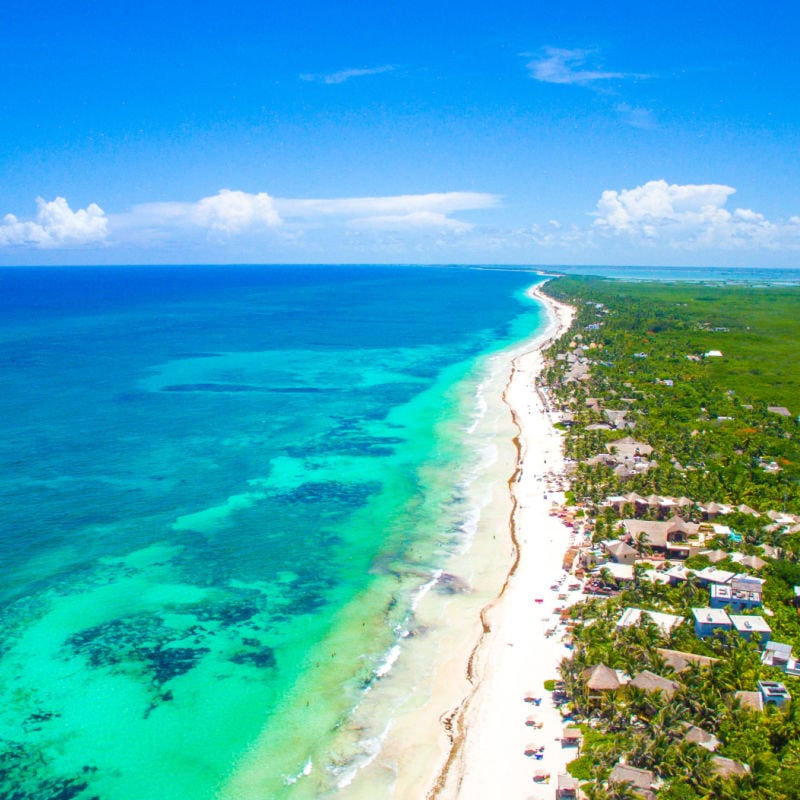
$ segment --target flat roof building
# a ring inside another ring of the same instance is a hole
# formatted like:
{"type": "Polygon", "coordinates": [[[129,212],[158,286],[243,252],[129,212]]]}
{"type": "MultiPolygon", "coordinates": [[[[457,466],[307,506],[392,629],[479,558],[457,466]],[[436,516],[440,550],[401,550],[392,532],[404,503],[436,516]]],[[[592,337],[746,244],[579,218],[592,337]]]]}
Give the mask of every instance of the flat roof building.
{"type": "Polygon", "coordinates": [[[732,626],[742,637],[749,641],[755,634],[759,635],[763,646],[768,642],[771,637],[771,628],[763,617],[754,615],[735,615],[731,614],[729,618],[732,626]]]}

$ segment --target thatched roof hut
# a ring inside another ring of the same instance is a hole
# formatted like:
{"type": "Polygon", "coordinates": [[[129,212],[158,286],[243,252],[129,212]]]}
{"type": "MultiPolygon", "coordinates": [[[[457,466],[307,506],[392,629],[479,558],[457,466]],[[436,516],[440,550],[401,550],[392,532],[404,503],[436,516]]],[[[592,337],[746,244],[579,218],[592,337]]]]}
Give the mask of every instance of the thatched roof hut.
{"type": "Polygon", "coordinates": [[[677,673],[685,671],[693,663],[697,664],[701,667],[709,667],[719,659],[706,656],[663,648],[658,648],[657,652],[665,662],[668,665],[677,673]]]}
{"type": "Polygon", "coordinates": [[[749,767],[746,765],[731,759],[720,756],[712,756],[712,769],[716,775],[725,778],[745,775],[749,773],[749,767]]]}
{"type": "Polygon", "coordinates": [[[616,691],[622,685],[615,670],[601,663],[584,671],[584,677],[588,689],[592,691],[616,691]]]}
{"type": "Polygon", "coordinates": [[[631,681],[630,685],[641,690],[649,692],[659,691],[663,693],[665,697],[670,698],[680,686],[676,682],[662,677],[648,670],[644,670],[631,681]]]}

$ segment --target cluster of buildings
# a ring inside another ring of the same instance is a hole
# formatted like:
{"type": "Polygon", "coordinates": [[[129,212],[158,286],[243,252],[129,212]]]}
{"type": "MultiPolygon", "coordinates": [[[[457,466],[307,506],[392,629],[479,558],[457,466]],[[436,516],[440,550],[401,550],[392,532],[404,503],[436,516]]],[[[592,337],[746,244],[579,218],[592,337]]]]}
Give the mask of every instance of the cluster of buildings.
{"type": "MultiPolygon", "coordinates": [[[[707,604],[683,611],[683,616],[667,612],[668,604],[659,602],[660,610],[630,606],[623,609],[616,623],[617,631],[644,624],[655,625],[667,643],[682,625],[679,641],[691,626],[699,640],[721,638],[726,644],[735,641],[735,635],[757,646],[763,666],[800,678],[800,664],[790,644],[773,640],[772,614],[763,604],[764,580],[756,574],[767,565],[766,559],[780,557],[780,548],[763,543],[760,556],[718,549],[720,536],[737,543],[741,538],[718,518],[733,514],[749,514],[768,533],[800,533],[800,517],[781,511],[760,511],[743,504],[736,505],[652,494],[647,497],[631,492],[608,496],[603,502],[576,512],[575,525],[582,513],[598,514],[596,523],[587,516],[584,532],[591,531],[602,516],[607,540],[574,544],[565,556],[565,567],[586,578],[583,591],[603,598],[617,593],[628,584],[646,581],[671,587],[689,582],[707,591],[707,604]],[[701,554],[709,565],[701,569],[687,568],[685,560],[701,554]],[[616,514],[601,515],[605,507],[616,514]]],[[[625,481],[658,468],[650,443],[634,438],[636,400],[611,392],[614,408],[605,408],[602,399],[584,396],[592,391],[592,365],[612,365],[603,359],[603,346],[575,334],[567,350],[554,356],[563,367],[552,386],[567,388],[573,405],[562,409],[560,420],[568,429],[581,421],[586,431],[608,431],[623,437],[606,443],[603,450],[582,461],[584,465],[609,469],[618,482],[604,482],[619,487],[625,481]]],[[[657,650],[667,668],[667,676],[645,669],[632,676],[601,663],[583,671],[583,685],[590,703],[629,687],[669,698],[682,689],[680,673],[692,667],[710,668],[717,658],[665,648],[657,650]]],[[[653,772],[628,765],[623,755],[604,783],[627,785],[634,795],[654,800],[662,784],[653,772]]],[[[784,708],[792,696],[781,680],[759,680],[754,690],[734,693],[741,706],[761,711],[770,706],[784,708]]],[[[712,751],[712,770],[723,778],[747,775],[749,766],[714,753],[721,743],[713,734],[687,723],[685,740],[712,751]]],[[[558,775],[557,798],[581,798],[579,782],[568,774],[558,775]]],[[[583,331],[598,330],[608,309],[597,303],[597,321],[585,326],[583,331]]],[[[723,358],[721,350],[686,356],[693,361],[723,358]]],[[[678,471],[706,468],[702,461],[683,467],[673,456],[669,460],[678,471]]],[[[780,465],[765,458],[758,466],[766,472],[779,472],[780,465]]],[[[770,406],[768,412],[785,417],[792,416],[787,408],[770,406]]],[[[676,384],[671,377],[655,382],[669,388],[676,384]]],[[[795,604],[800,610],[800,587],[795,588],[795,604]]],[[[634,359],[648,359],[645,351],[632,354],[634,359]]],[[[660,671],[661,661],[653,661],[650,669],[660,671]]],[[[579,469],[571,462],[566,472],[579,469]]],[[[599,470],[590,474],[608,475],[599,470]]]]}
{"type": "Polygon", "coordinates": [[[637,441],[630,436],[608,443],[605,452],[599,453],[584,462],[592,467],[602,465],[610,468],[616,477],[624,480],[638,474],[642,474],[658,466],[658,462],[649,458],[652,452],[652,447],[645,443],[637,441]]]}

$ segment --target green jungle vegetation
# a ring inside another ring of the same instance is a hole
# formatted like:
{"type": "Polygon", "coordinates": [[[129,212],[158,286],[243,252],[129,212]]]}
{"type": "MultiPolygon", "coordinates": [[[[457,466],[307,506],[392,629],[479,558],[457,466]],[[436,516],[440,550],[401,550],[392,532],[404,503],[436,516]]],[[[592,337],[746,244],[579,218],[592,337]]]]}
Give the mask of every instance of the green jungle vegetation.
{"type": "MultiPolygon", "coordinates": [[[[690,497],[700,502],[744,504],[759,510],[800,510],[800,287],[766,288],[682,284],[624,283],[601,279],[560,278],[547,284],[547,294],[576,306],[578,313],[571,332],[548,350],[551,359],[576,339],[593,362],[590,381],[558,387],[558,363],[550,367],[543,377],[561,403],[571,402],[576,424],[567,441],[567,455],[582,460],[621,436],[620,432],[586,431],[584,426],[604,421],[602,413],[584,407],[585,398],[598,397],[605,408],[630,409],[629,418],[635,421],[634,437],[654,447],[659,467],[624,483],[625,491],[690,497]],[[792,415],[787,418],[767,411],[770,406],[786,407],[792,415]],[[773,462],[780,471],[768,472],[763,468],[773,462]],[[723,357],[708,357],[703,354],[717,350],[723,357]]],[[[600,470],[581,470],[572,489],[597,500],[622,488],[600,470]]]]}
{"type": "MultiPolygon", "coordinates": [[[[793,588],[800,585],[800,534],[787,525],[770,525],[767,510],[800,513],[800,288],[634,283],[573,277],[554,279],[544,288],[548,295],[577,307],[572,328],[548,349],[543,381],[552,403],[572,417],[565,429],[565,454],[576,461],[569,497],[583,512],[594,541],[619,536],[619,518],[635,514],[632,505],[616,509],[600,506],[605,497],[632,492],[690,498],[696,504],[683,510],[685,519],[703,520],[699,503],[746,504],[763,516],[737,511],[713,520],[731,527],[737,536],[716,536],[707,546],[730,554],[714,566],[734,572],[752,572],[730,558],[736,553],[757,554],[767,563],[757,574],[765,580],[762,610],[772,630],[772,640],[789,644],[800,657],[800,622],[793,588]],[[641,474],[621,476],[603,464],[590,466],[583,462],[626,435],[651,445],[656,465],[641,474]],[[586,430],[608,422],[607,408],[624,411],[624,428],[586,430]],[[574,381],[565,378],[578,353],[589,369],[574,381]],[[762,544],[780,548],[777,559],[765,556],[762,544]],[[786,407],[789,417],[767,410],[770,405],[786,407]],[[717,349],[723,356],[705,355],[717,349]]],[[[734,632],[702,640],[695,634],[691,608],[709,606],[711,592],[694,577],[673,587],[644,579],[644,565],[636,564],[633,583],[617,583],[602,569],[600,578],[613,596],[588,599],[570,608],[573,654],[560,665],[562,701],[585,736],[580,754],[569,766],[589,800],[619,800],[644,797],[628,784],[608,783],[609,773],[621,758],[629,765],[654,772],[658,800],[756,799],[800,800],[800,679],[762,662],[759,638],[747,641],[734,632]],[[674,682],[674,692],[646,691],[625,684],[615,691],[592,693],[586,687],[587,669],[602,664],[633,676],[645,669],[674,682]],[[779,709],[771,705],[759,712],[742,705],[735,692],[756,690],[759,680],[781,681],[796,700],[779,709]],[[645,617],[635,626],[616,628],[623,609],[630,606],[680,615],[686,620],[667,634],[645,617]],[[675,672],[658,648],[714,657],[715,663],[675,672]],[[689,726],[696,726],[720,739],[715,754],[685,738],[689,726]],[[747,774],[726,777],[713,767],[714,754],[747,765],[747,774]]],[[[701,569],[710,559],[695,554],[686,566],[701,569]]],[[[635,542],[637,551],[647,556],[647,542],[635,542]]],[[[638,516],[655,519],[658,512],[647,510],[638,516]]]]}

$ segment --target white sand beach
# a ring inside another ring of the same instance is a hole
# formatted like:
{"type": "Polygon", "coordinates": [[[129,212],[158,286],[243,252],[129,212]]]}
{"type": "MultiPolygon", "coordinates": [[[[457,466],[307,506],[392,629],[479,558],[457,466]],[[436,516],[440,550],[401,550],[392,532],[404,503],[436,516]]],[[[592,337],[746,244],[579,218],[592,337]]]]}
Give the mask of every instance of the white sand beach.
{"type": "Polygon", "coordinates": [[[492,468],[491,497],[484,499],[478,531],[469,549],[453,557],[446,569],[469,585],[469,591],[448,596],[430,591],[414,612],[420,636],[406,641],[396,667],[377,685],[352,723],[367,735],[369,719],[392,718],[372,759],[341,787],[337,796],[353,800],[381,797],[418,798],[554,797],[557,773],[575,751],[560,752],[561,718],[543,687],[544,680],[558,677],[555,669],[565,650],[558,635],[545,635],[559,620],[553,609],[562,603],[550,587],[561,575],[562,560],[573,532],[549,512],[552,504],[564,499],[556,487],[563,469],[560,437],[533,383],[543,364],[541,349],[570,325],[573,309],[550,300],[535,288],[530,293],[546,305],[549,321],[545,331],[514,354],[509,377],[508,362],[490,391],[499,401],[490,417],[498,452],[492,468]],[[551,773],[550,784],[534,784],[533,775],[541,770],[551,773]],[[545,747],[541,760],[524,754],[530,744],[545,747]],[[531,692],[543,699],[538,707],[524,699],[531,692]],[[541,728],[525,725],[531,716],[541,728]]]}
{"type": "Polygon", "coordinates": [[[557,591],[550,587],[562,577],[562,563],[572,532],[559,518],[548,514],[553,503],[563,501],[563,493],[553,490],[555,478],[564,471],[560,437],[533,382],[543,366],[541,348],[570,325],[574,310],[542,295],[537,289],[533,294],[547,305],[553,321],[534,349],[514,359],[512,374],[504,397],[519,428],[519,465],[511,487],[515,503],[511,530],[518,547],[518,560],[500,597],[483,613],[489,628],[475,654],[475,687],[460,711],[462,738],[455,742],[452,757],[432,797],[468,800],[490,797],[555,798],[557,775],[575,755],[574,749],[562,749],[560,741],[563,727],[561,717],[543,686],[545,680],[557,678],[556,666],[567,652],[561,641],[563,628],[548,636],[547,632],[556,628],[560,616],[555,609],[565,603],[557,597],[568,590],[566,581],[557,591]],[[526,749],[543,747],[541,758],[525,754],[526,749]],[[550,774],[549,782],[533,782],[535,773],[550,774]],[[539,706],[525,699],[530,696],[541,698],[539,706]]]}

